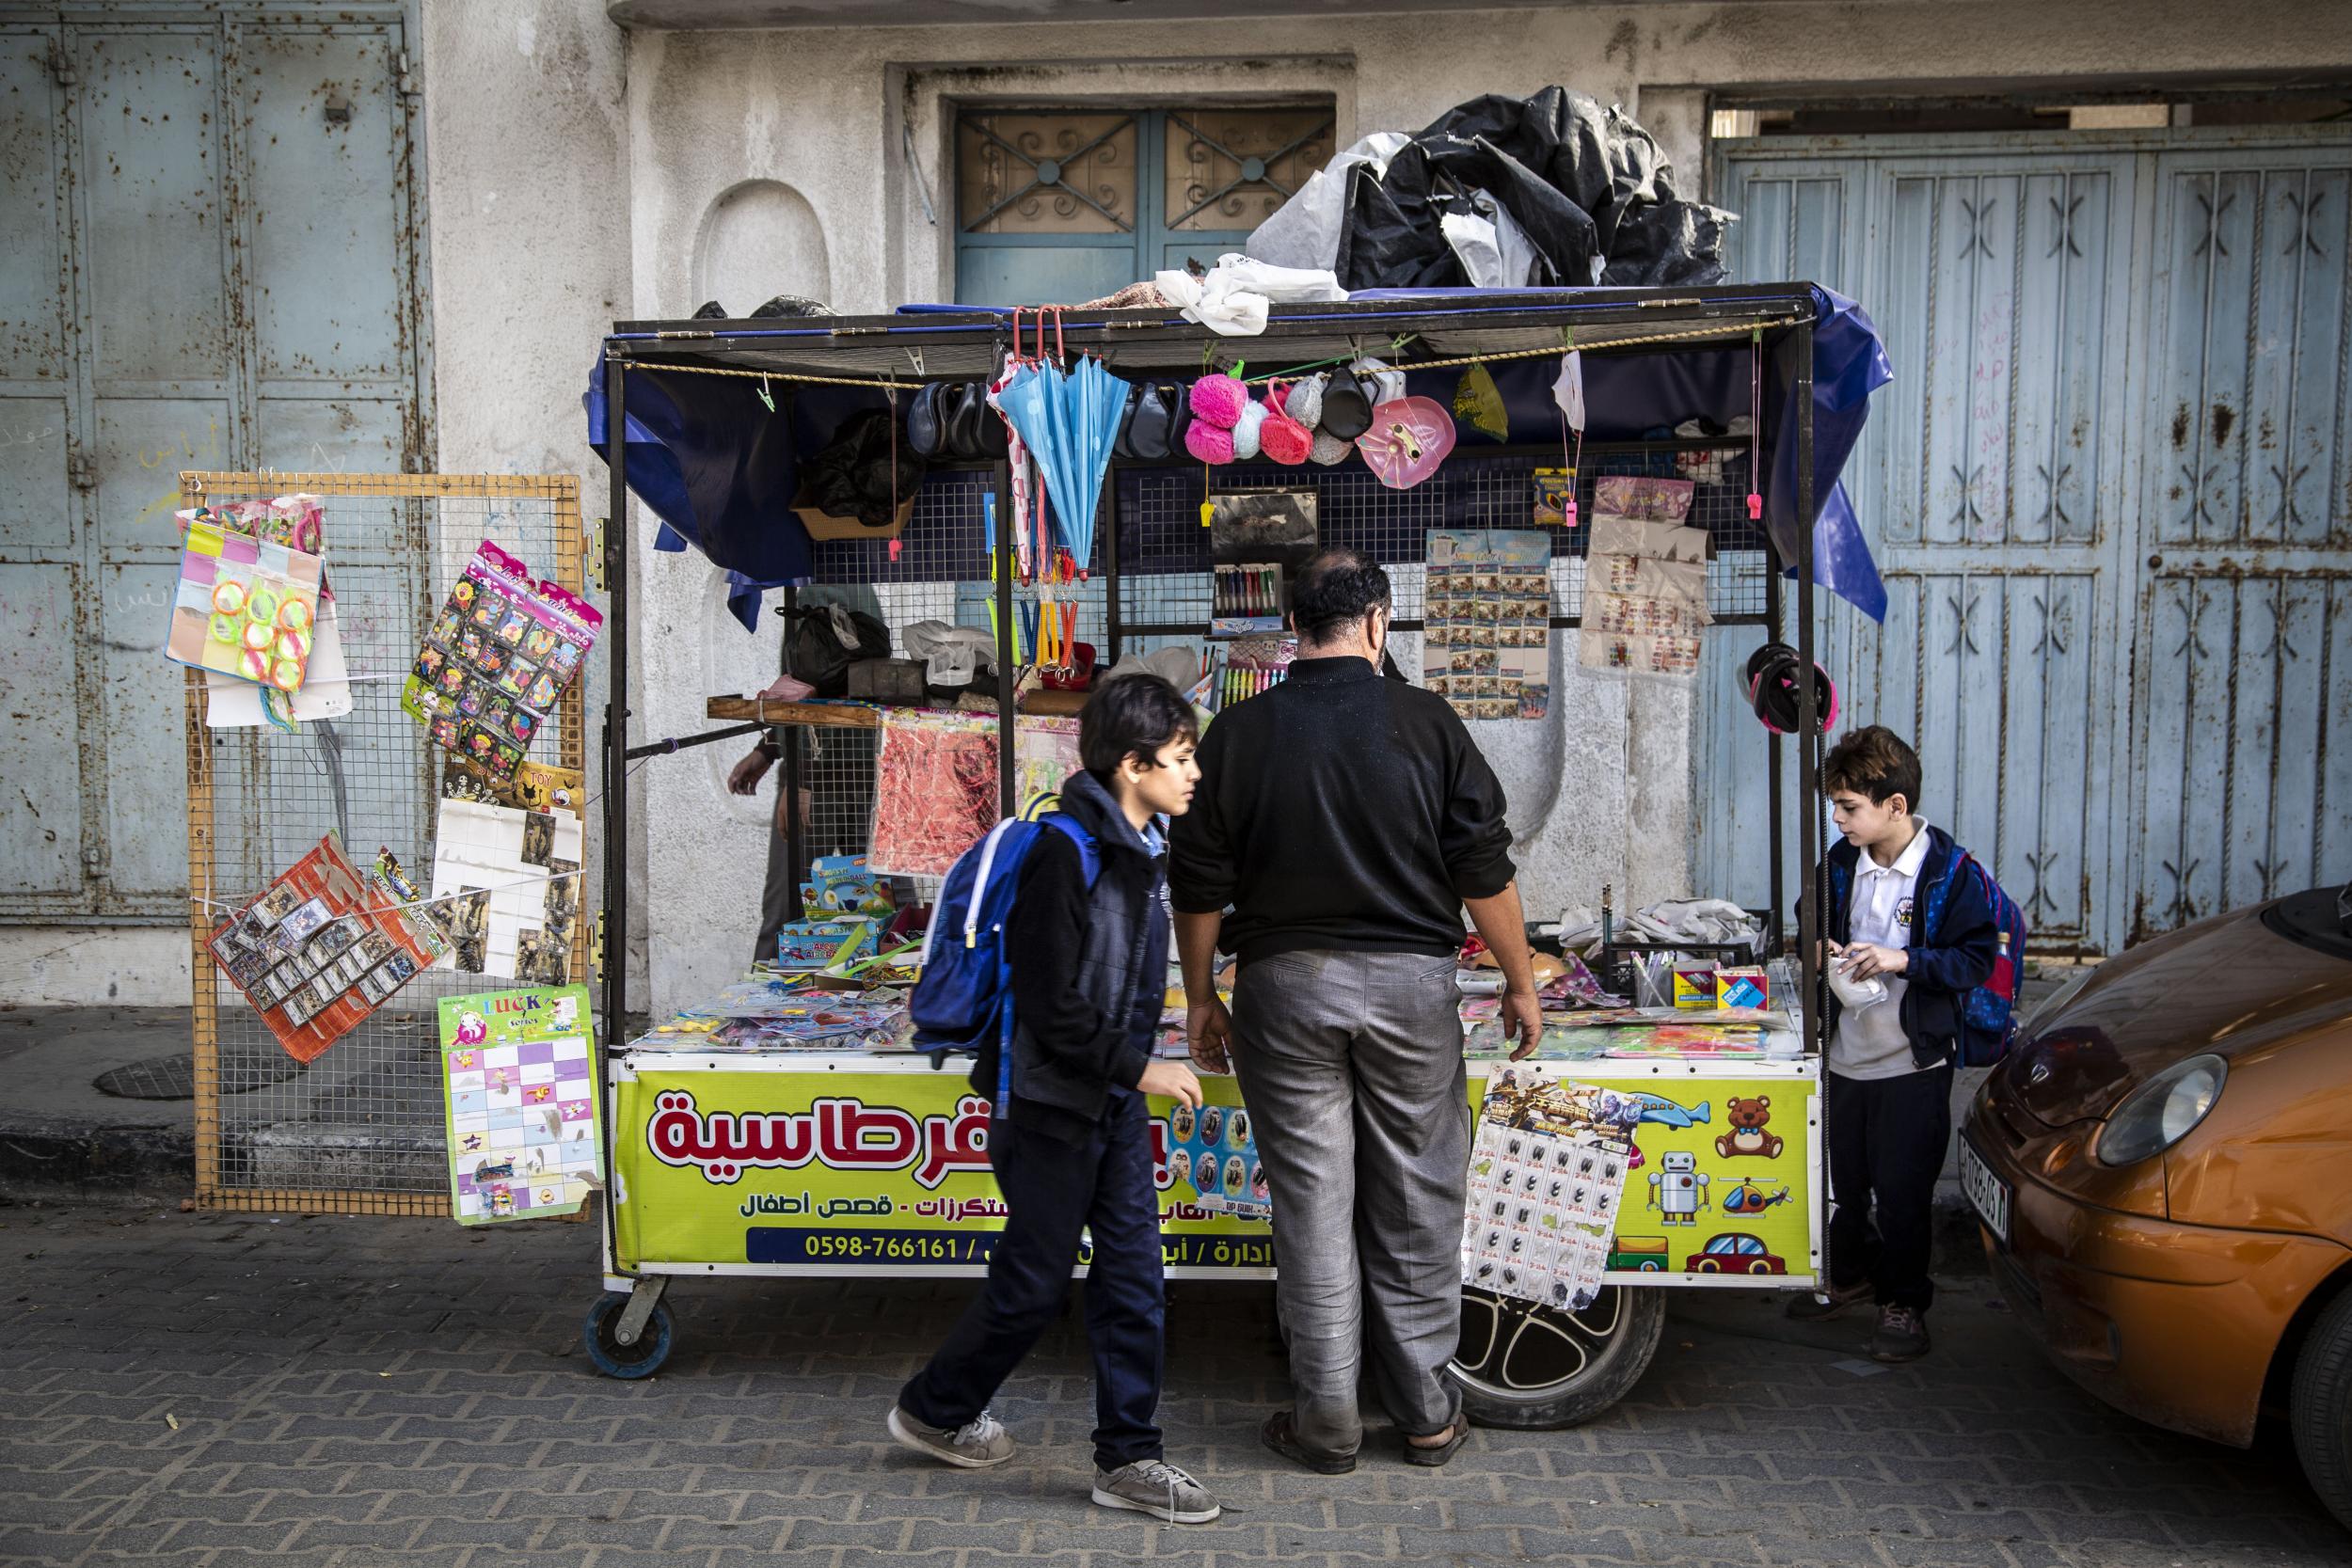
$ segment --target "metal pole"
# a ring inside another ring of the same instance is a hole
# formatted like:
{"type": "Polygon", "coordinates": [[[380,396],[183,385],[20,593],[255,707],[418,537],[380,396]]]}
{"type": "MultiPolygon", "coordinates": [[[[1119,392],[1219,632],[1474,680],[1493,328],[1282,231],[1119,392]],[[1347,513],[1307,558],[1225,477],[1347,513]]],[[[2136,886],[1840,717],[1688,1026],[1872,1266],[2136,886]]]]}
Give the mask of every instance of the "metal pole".
{"type": "MultiPolygon", "coordinates": [[[[1784,814],[1783,739],[1777,731],[1768,732],[1768,817],[1769,823],[1771,940],[1775,947],[1785,948],[1788,930],[1785,860],[1788,845],[1784,814]]],[[[1768,529],[1765,539],[1768,641],[1782,639],[1784,602],[1781,577],[1785,565],[1772,545],[1768,529]]],[[[1760,490],[1761,475],[1755,482],[1760,490]]]]}
{"type": "Polygon", "coordinates": [[[1819,794],[1821,745],[1814,673],[1814,516],[1813,330],[1809,321],[1795,327],[1796,493],[1798,535],[1797,640],[1799,661],[1798,812],[1805,889],[1799,911],[1800,957],[1808,1026],[1818,1045],[1825,1046],[1823,993],[1819,944],[1825,914],[1821,814],[1819,794]]]}
{"type": "MultiPolygon", "coordinates": [[[[808,877],[808,846],[803,813],[806,747],[809,737],[804,725],[783,726],[781,806],[786,815],[787,851],[791,885],[787,893],[787,911],[792,922],[807,918],[799,887],[808,877]]],[[[795,618],[788,612],[798,608],[798,590],[787,586],[785,592],[787,631],[782,673],[788,673],[788,657],[795,618]]]]}
{"type": "MultiPolygon", "coordinates": [[[[605,448],[609,479],[608,511],[603,542],[603,562],[609,601],[603,806],[603,1025],[598,1070],[607,1088],[603,1135],[604,1170],[609,1187],[616,1186],[616,1125],[610,1094],[610,1063],[626,1031],[628,840],[627,836],[628,626],[628,495],[626,477],[626,376],[623,363],[607,346],[605,448]]],[[[621,1269],[614,1208],[609,1189],[602,1205],[608,1266],[621,1269]]]]}
{"type": "Polygon", "coordinates": [[[1120,472],[1115,461],[1108,470],[1098,506],[1096,536],[1102,541],[1106,630],[1104,666],[1116,665],[1122,657],[1122,637],[1117,496],[1120,472]]]}
{"type": "Polygon", "coordinates": [[[1013,531],[1021,522],[1013,516],[1009,460],[999,460],[995,465],[996,510],[994,590],[997,617],[997,660],[999,673],[1000,814],[1008,818],[1015,812],[1015,710],[1016,673],[1012,650],[1014,621],[1012,584],[1014,569],[1013,531]]]}

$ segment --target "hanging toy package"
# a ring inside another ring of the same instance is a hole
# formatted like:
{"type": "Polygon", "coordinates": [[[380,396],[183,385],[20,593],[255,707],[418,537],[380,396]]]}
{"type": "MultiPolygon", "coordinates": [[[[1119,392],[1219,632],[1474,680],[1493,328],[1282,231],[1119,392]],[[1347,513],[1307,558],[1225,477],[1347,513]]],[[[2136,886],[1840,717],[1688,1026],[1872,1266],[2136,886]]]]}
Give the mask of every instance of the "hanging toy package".
{"type": "Polygon", "coordinates": [[[1712,621],[1707,606],[1708,535],[1704,529],[1685,526],[1695,490],[1691,481],[1610,475],[1595,481],[1587,582],[1579,643],[1579,663],[1587,669],[1638,675],[1694,679],[1698,669],[1701,629],[1712,621]]]}
{"type": "Polygon", "coordinates": [[[238,531],[206,510],[181,515],[186,521],[183,554],[165,652],[172,660],[291,694],[301,689],[312,649],[322,587],[322,561],[317,554],[238,531]]]}
{"type": "Polygon", "coordinates": [[[525,564],[487,541],[479,546],[427,634],[412,673],[404,685],[403,710],[428,724],[434,743],[464,758],[501,781],[512,778],[532,741],[580,672],[602,627],[602,613],[555,581],[533,581],[525,564]]]}

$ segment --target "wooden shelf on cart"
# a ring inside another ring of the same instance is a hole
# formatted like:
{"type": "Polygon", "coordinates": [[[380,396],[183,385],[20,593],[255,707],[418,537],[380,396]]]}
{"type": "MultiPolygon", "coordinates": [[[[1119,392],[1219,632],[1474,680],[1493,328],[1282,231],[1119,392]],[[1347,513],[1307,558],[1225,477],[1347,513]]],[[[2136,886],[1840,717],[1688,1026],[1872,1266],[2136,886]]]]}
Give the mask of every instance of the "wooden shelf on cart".
{"type": "MultiPolygon", "coordinates": [[[[839,701],[794,702],[746,695],[719,695],[707,698],[706,714],[708,719],[779,724],[866,729],[879,728],[885,713],[894,709],[882,705],[839,701]]],[[[1083,706],[1088,693],[1040,689],[1024,694],[1019,703],[1019,712],[1038,716],[1075,716],[1083,706]]],[[[953,709],[902,707],[896,711],[914,712],[958,711],[953,709]]]]}

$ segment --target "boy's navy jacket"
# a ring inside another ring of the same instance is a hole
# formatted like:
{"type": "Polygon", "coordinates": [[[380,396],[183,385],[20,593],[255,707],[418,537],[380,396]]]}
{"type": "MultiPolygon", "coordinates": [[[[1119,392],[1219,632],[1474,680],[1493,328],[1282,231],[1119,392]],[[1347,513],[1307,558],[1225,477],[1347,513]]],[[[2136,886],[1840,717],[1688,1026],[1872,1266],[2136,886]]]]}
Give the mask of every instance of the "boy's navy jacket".
{"type": "MultiPolygon", "coordinates": [[[[1944,830],[1929,824],[1930,847],[1917,874],[1913,907],[1901,1020],[1916,1066],[1923,1069],[1958,1054],[1962,1032],[1961,1004],[1965,993],[1984,984],[1994,970],[2000,934],[1994,911],[1977,876],[1955,877],[1933,931],[1925,929],[1930,900],[1927,891],[1941,884],[1955,857],[1964,853],[1944,830]]],[[[1851,942],[1851,902],[1861,847],[1842,840],[1829,850],[1830,916],[1825,935],[1842,944],[1851,942]]],[[[1827,1023],[1834,1035],[1843,1008],[1833,992],[1827,992],[1827,1023]]]]}
{"type": "MultiPolygon", "coordinates": [[[[1094,840],[1099,868],[1090,888],[1078,847],[1058,831],[1041,834],[1022,865],[1005,936],[1014,1010],[1010,1106],[1003,1113],[1026,1129],[1081,1138],[1102,1116],[1114,1087],[1134,1088],[1147,1067],[1164,1003],[1170,927],[1163,901],[1164,857],[1152,855],[1105,786],[1083,769],[1063,784],[1057,806],[1094,840]]],[[[998,1047],[992,1033],[970,1077],[976,1093],[993,1098],[999,1079],[998,1047]]]]}

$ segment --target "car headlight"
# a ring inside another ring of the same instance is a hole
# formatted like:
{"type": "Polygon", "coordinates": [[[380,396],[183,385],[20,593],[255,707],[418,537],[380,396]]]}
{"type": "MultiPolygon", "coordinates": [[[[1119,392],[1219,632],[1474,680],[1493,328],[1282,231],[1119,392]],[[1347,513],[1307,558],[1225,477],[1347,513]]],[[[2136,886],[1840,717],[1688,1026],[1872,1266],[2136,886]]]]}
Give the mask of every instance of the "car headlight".
{"type": "Polygon", "coordinates": [[[2199,1125],[2216,1103],[2227,1078],[2227,1064],[2221,1056],[2204,1053],[2186,1057],[2151,1079],[2132,1093],[2110,1114],[2097,1139],[2095,1156],[2103,1165],[2122,1166],[2149,1159],[2171,1148],[2199,1125]]]}

